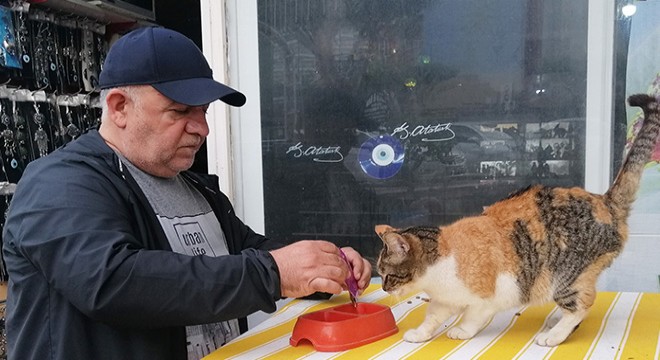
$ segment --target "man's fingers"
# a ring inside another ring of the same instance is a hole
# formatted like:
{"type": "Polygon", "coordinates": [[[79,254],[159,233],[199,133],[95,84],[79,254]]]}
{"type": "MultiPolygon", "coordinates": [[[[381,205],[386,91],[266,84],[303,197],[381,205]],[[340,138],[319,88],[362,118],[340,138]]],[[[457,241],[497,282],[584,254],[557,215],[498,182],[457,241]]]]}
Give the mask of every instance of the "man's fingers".
{"type": "MultiPolygon", "coordinates": [[[[272,250],[271,253],[280,270],[280,275],[282,295],[286,297],[298,297],[308,295],[317,291],[337,294],[341,293],[346,286],[346,279],[349,275],[349,267],[341,256],[338,248],[332,242],[317,240],[303,240],[279,249],[272,250]]],[[[371,273],[371,265],[354,250],[348,246],[345,251],[346,258],[353,268],[353,274],[358,281],[358,285],[362,290],[369,284],[371,273]]]]}
{"type": "Polygon", "coordinates": [[[342,286],[338,283],[326,278],[318,278],[314,278],[309,284],[310,288],[315,292],[325,292],[335,294],[340,294],[343,290],[342,286]]]}
{"type": "Polygon", "coordinates": [[[324,252],[331,253],[337,253],[337,246],[333,243],[328,241],[322,240],[308,240],[308,241],[311,245],[324,252]]]}
{"type": "Polygon", "coordinates": [[[353,268],[353,273],[356,278],[360,279],[364,273],[365,264],[364,260],[353,248],[349,247],[343,247],[342,250],[353,268]]]}
{"type": "Polygon", "coordinates": [[[346,255],[350,262],[353,267],[353,272],[358,282],[358,286],[361,290],[365,288],[369,285],[371,278],[372,266],[367,260],[361,257],[359,253],[350,247],[346,247],[341,249],[346,255]]]}

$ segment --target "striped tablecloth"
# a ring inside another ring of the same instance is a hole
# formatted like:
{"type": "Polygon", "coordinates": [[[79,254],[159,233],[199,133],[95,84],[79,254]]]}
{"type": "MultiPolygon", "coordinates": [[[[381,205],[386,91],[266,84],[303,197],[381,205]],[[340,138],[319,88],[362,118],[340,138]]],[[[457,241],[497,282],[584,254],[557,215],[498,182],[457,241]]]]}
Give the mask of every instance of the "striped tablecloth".
{"type": "Polygon", "coordinates": [[[220,349],[207,356],[203,360],[232,359],[455,359],[615,359],[629,360],[658,359],[660,352],[660,294],[625,292],[600,292],[588,316],[574,333],[560,346],[549,348],[536,345],[533,339],[544,323],[558,317],[560,311],[552,304],[542,306],[517,308],[496,315],[483,330],[470,340],[452,340],[445,336],[446,330],[458,321],[456,317],[450,319],[439,329],[436,337],[427,343],[409,343],[402,340],[403,332],[419,325],[424,317],[427,305],[423,293],[406,298],[397,299],[384,292],[378,284],[372,284],[360,298],[360,302],[371,302],[390,306],[400,331],[387,338],[343,352],[316,352],[310,343],[302,343],[295,347],[289,345],[289,340],[298,315],[349,302],[346,292],[325,301],[295,300],[285,305],[270,318],[220,349]]]}

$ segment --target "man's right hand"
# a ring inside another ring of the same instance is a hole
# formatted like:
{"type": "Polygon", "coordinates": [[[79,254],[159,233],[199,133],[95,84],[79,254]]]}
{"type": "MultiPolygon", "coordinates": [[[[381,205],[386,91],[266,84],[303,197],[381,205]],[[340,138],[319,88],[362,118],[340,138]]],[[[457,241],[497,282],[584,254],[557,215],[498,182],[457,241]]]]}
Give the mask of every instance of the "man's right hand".
{"type": "Polygon", "coordinates": [[[341,293],[349,270],[347,265],[340,255],[339,248],[330,242],[319,240],[303,240],[279,249],[272,250],[271,253],[279,269],[280,275],[282,297],[296,298],[306,296],[316,292],[323,292],[335,294],[341,293]]]}

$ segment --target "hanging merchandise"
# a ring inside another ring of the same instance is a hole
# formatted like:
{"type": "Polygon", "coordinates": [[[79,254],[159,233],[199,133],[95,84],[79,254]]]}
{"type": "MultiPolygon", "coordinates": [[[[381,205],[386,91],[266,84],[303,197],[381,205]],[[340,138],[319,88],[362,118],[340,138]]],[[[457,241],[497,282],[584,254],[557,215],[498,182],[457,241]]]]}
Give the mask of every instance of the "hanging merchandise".
{"type": "Polygon", "coordinates": [[[18,49],[14,32],[13,12],[10,9],[0,6],[0,38],[2,41],[0,44],[0,66],[11,68],[21,68],[22,65],[18,55],[18,49]]]}
{"type": "Polygon", "coordinates": [[[81,74],[82,70],[81,53],[81,32],[77,25],[76,19],[62,19],[59,27],[57,31],[57,40],[60,45],[59,49],[60,73],[60,93],[77,93],[82,91],[82,85],[81,74]]]}
{"type": "MultiPolygon", "coordinates": [[[[98,79],[108,46],[105,34],[106,25],[93,19],[62,12],[27,1],[11,1],[6,4],[0,0],[0,93],[0,207],[0,231],[16,185],[28,163],[47,155],[54,150],[100,124],[100,115],[98,79]]],[[[0,282],[8,280],[0,257],[0,282]]]]}
{"type": "Polygon", "coordinates": [[[41,12],[36,12],[29,15],[29,22],[31,26],[32,58],[31,64],[32,64],[33,79],[34,83],[32,87],[36,89],[42,89],[51,92],[55,90],[55,85],[60,81],[57,67],[56,50],[58,48],[55,36],[55,31],[56,27],[54,23],[55,18],[52,14],[48,14],[41,12]]]}

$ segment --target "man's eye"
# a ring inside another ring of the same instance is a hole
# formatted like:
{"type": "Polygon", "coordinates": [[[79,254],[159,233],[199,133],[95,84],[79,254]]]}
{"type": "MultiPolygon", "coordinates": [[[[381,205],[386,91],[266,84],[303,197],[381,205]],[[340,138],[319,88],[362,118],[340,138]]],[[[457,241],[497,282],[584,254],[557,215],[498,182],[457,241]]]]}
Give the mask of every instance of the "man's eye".
{"type": "Polygon", "coordinates": [[[187,106],[189,107],[177,108],[179,107],[171,108],[171,109],[175,114],[180,115],[190,115],[199,111],[205,115],[207,114],[208,106],[204,107],[199,107],[187,106]]]}
{"type": "Polygon", "coordinates": [[[172,109],[175,113],[180,114],[187,114],[189,112],[189,108],[174,108],[176,109],[172,109]]]}

